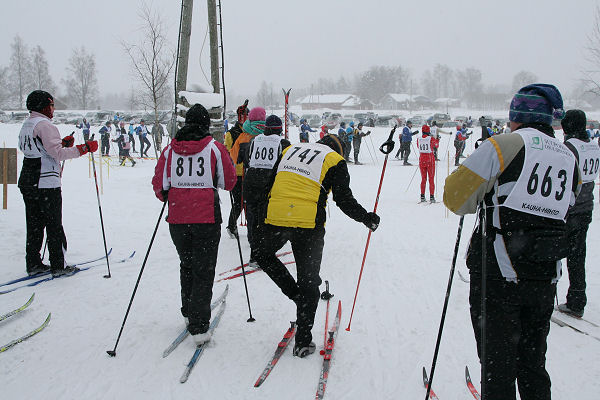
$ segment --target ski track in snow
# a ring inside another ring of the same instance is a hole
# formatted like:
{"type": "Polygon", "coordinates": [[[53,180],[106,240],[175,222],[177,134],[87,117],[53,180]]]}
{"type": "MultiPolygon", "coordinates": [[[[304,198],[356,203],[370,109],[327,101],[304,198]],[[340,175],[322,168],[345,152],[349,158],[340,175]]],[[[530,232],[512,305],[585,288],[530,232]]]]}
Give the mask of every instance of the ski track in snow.
{"type": "MultiPolygon", "coordinates": [[[[111,167],[109,178],[103,168],[104,193],[101,197],[108,247],[113,247],[113,261],[137,251],[133,261],[111,265],[112,279],[102,279],[107,267],[103,264],[69,278],[58,279],[0,296],[3,313],[22,305],[35,290],[35,302],[25,311],[0,323],[0,343],[6,343],[40,325],[50,311],[53,319],[44,331],[0,355],[0,379],[5,399],[91,399],[176,399],[197,396],[218,399],[305,399],[315,394],[322,361],[317,354],[323,345],[325,302],[320,302],[312,335],[318,352],[304,360],[291,356],[292,342],[264,384],[259,389],[252,387],[296,313],[293,305],[262,271],[247,277],[254,323],[250,323],[242,278],[214,284],[215,297],[230,283],[226,310],[210,344],[194,368],[187,384],[178,381],[195,348],[189,337],[164,360],[161,353],[184,326],[180,313],[179,262],[166,225],[162,220],[114,359],[105,353],[113,347],[161,207],[150,186],[155,160],[142,160],[134,167],[111,167]]],[[[331,283],[330,321],[332,325],[337,301],[342,299],[342,316],[325,396],[329,399],[403,399],[424,397],[420,367],[430,368],[449,274],[459,218],[451,213],[446,219],[444,204],[418,205],[420,177],[414,148],[409,159],[415,166],[405,167],[393,160],[397,147],[390,156],[378,207],[382,225],[372,235],[350,332],[346,332],[368,231],[341,213],[330,196],[321,277],[331,283]]],[[[464,383],[464,365],[469,365],[474,383],[479,387],[479,368],[468,308],[469,286],[455,276],[433,386],[441,398],[471,398],[464,383]]],[[[554,398],[595,399],[599,388],[600,365],[596,360],[600,342],[551,323],[547,356],[554,398]]],[[[87,157],[66,162],[63,178],[63,221],[69,245],[68,260],[77,261],[104,254],[93,178],[88,175],[87,157]]],[[[8,197],[9,210],[1,210],[0,281],[6,281],[24,274],[25,221],[22,199],[16,185],[10,185],[8,197]]],[[[380,153],[374,165],[366,148],[372,140],[367,137],[361,149],[362,166],[349,165],[353,193],[366,210],[372,211],[384,157],[380,153]]],[[[600,276],[593,266],[599,256],[598,206],[588,233],[588,304],[585,318],[600,323],[600,276]]],[[[237,242],[228,238],[223,225],[216,274],[239,264],[237,242]]],[[[449,134],[442,137],[435,199],[442,202],[443,182],[447,174],[446,150],[454,151],[449,134]]],[[[475,219],[466,216],[456,268],[467,274],[464,257],[475,219]]],[[[20,125],[0,124],[0,139],[15,148],[20,125]]],[[[390,130],[370,127],[375,148],[385,140],[390,130]]],[[[228,193],[220,191],[222,214],[226,220],[230,207],[228,193]]],[[[599,337],[600,330],[580,321],[567,321],[599,337]]],[[[569,282],[565,275],[558,285],[559,300],[563,302],[569,282]]],[[[248,260],[249,252],[245,229],[240,228],[244,261],[248,260]]],[[[64,136],[73,131],[71,126],[57,125],[64,136]]],[[[466,153],[473,149],[470,138],[466,153]]],[[[294,274],[295,265],[287,265],[294,274]]]]}

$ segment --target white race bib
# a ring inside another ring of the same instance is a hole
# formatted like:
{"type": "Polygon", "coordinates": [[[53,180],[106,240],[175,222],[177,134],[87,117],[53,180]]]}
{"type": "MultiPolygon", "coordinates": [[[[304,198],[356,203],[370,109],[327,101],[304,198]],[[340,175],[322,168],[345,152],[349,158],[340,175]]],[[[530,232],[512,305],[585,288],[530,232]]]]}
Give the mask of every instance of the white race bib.
{"type": "Polygon", "coordinates": [[[211,150],[212,146],[209,143],[201,152],[191,155],[183,155],[175,153],[171,148],[170,162],[171,182],[171,187],[177,188],[204,189],[214,188],[213,183],[213,177],[211,167],[211,150]]]}
{"type": "Polygon", "coordinates": [[[567,141],[575,147],[578,153],[579,158],[578,162],[579,170],[583,183],[586,183],[595,181],[599,174],[600,164],[600,148],[596,142],[591,141],[587,142],[574,138],[567,141]]]}
{"type": "Polygon", "coordinates": [[[431,136],[424,137],[426,138],[421,137],[417,139],[417,145],[420,153],[432,153],[431,142],[431,136]]]}
{"type": "Polygon", "coordinates": [[[251,153],[249,156],[249,168],[271,169],[273,168],[277,160],[279,153],[279,149],[281,137],[277,135],[266,135],[262,134],[255,137],[252,141],[252,145],[250,149],[251,153]]]}
{"type": "Polygon", "coordinates": [[[281,161],[278,168],[278,172],[286,171],[291,172],[310,179],[320,184],[320,177],[324,160],[326,155],[333,151],[329,146],[317,143],[302,143],[296,145],[290,146],[281,161]]]}
{"type": "Polygon", "coordinates": [[[526,213],[559,220],[564,220],[569,206],[573,181],[573,172],[575,164],[575,158],[573,154],[566,146],[556,139],[546,135],[532,128],[525,128],[515,132],[522,136],[525,144],[525,156],[523,168],[520,176],[512,190],[502,205],[526,213]]]}

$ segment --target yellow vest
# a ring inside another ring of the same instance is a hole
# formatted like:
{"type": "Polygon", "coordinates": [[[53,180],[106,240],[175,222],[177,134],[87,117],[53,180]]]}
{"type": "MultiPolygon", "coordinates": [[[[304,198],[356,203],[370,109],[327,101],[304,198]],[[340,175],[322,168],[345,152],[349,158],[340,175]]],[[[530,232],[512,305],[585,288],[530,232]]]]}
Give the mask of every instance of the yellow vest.
{"type": "Polygon", "coordinates": [[[323,189],[322,182],[330,168],[338,164],[343,158],[329,147],[318,143],[300,143],[287,147],[283,152],[273,186],[269,195],[266,223],[277,226],[307,228],[315,228],[315,223],[319,198],[323,189]]]}

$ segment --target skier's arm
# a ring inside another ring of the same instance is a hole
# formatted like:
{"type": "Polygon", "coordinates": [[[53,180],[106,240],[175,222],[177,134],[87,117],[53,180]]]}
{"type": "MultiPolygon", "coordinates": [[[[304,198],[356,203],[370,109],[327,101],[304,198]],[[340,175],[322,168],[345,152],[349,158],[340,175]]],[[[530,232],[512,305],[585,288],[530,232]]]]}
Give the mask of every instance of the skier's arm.
{"type": "Polygon", "coordinates": [[[42,121],[36,125],[34,129],[34,137],[38,137],[42,142],[49,155],[59,162],[68,159],[77,158],[81,156],[80,151],[75,147],[63,147],[62,143],[62,139],[58,130],[50,121],[42,121]]]}
{"type": "Polygon", "coordinates": [[[170,185],[167,178],[165,169],[166,159],[166,153],[170,146],[167,146],[162,152],[159,158],[155,167],[155,171],[154,175],[152,179],[152,184],[155,195],[160,201],[166,201],[166,197],[169,189],[170,189],[170,185]]]}
{"type": "Polygon", "coordinates": [[[333,199],[338,207],[349,217],[358,222],[365,223],[367,216],[367,212],[357,201],[354,197],[350,188],[350,178],[346,162],[342,159],[339,163],[329,169],[323,181],[323,187],[326,188],[331,187],[333,194],[333,199]]]}
{"type": "Polygon", "coordinates": [[[412,132],[412,136],[413,136],[419,133],[419,130],[415,130],[417,131],[412,132]]]}
{"type": "Polygon", "coordinates": [[[482,201],[484,197],[493,187],[498,177],[512,161],[525,144],[520,135],[504,135],[496,138],[491,138],[483,142],[473,154],[469,157],[450,175],[446,178],[443,197],[444,204],[453,212],[459,216],[476,212],[478,204],[482,201]]]}

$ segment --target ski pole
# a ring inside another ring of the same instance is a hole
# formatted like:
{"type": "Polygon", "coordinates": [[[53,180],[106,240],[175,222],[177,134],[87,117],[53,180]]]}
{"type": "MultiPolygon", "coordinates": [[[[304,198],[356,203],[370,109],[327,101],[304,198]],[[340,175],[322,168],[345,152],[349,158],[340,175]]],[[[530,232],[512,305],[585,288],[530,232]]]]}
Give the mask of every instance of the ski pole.
{"type": "MultiPolygon", "coordinates": [[[[377,208],[383,180],[387,164],[389,153],[393,151],[394,146],[393,135],[398,125],[394,125],[386,142],[381,145],[379,150],[385,155],[382,171],[379,184],[374,207],[374,213],[376,212],[377,208]]],[[[346,331],[350,331],[351,324],[359,288],[365,263],[367,253],[372,232],[369,228],[369,231],[363,256],[359,275],[351,313],[349,322],[346,331]]]]}
{"type": "MultiPolygon", "coordinates": [[[[102,212],[97,178],[95,165],[93,152],[90,152],[92,161],[97,197],[100,219],[102,231],[103,241],[105,251],[108,273],[109,274],[102,276],[105,278],[111,278],[109,260],[106,242],[105,235],[105,231],[102,212]]],[[[94,133],[91,137],[91,140],[94,140],[94,133]]],[[[102,162],[102,158],[100,158],[100,162],[102,162]]]]}
{"type": "Polygon", "coordinates": [[[378,161],[377,152],[375,151],[375,147],[373,143],[373,141],[371,135],[369,135],[370,143],[371,141],[371,146],[373,150],[376,161],[377,166],[378,165],[378,161]]]}
{"type": "Polygon", "coordinates": [[[113,350],[107,350],[107,354],[112,357],[116,357],[116,350],[121,336],[132,305],[132,303],[139,285],[148,257],[160,223],[163,214],[167,203],[167,201],[164,201],[160,214],[158,219],[149,245],[141,268],[129,303],[127,308],[126,313],[115,344],[113,350]]]}
{"type": "Polygon", "coordinates": [[[457,237],[455,245],[451,268],[444,303],[441,319],[438,332],[430,374],[429,382],[425,399],[428,400],[429,398],[436,366],[442,335],[451,289],[459,246],[464,219],[464,216],[461,216],[459,223],[457,237]]]}
{"type": "Polygon", "coordinates": [[[486,385],[487,378],[486,371],[486,300],[487,290],[486,286],[487,282],[486,278],[487,272],[487,244],[486,221],[487,221],[486,206],[485,200],[482,200],[480,211],[481,215],[480,224],[482,247],[481,290],[481,369],[481,388],[482,398],[487,398],[486,385]]]}
{"type": "MultiPolygon", "coordinates": [[[[237,242],[239,254],[243,280],[244,282],[245,290],[247,301],[249,312],[249,317],[247,322],[254,322],[255,320],[252,315],[248,289],[245,270],[240,241],[239,234],[238,230],[235,234],[237,242]]],[[[234,202],[233,195],[230,191],[231,206],[234,207],[234,202]]]]}
{"type": "Polygon", "coordinates": [[[405,191],[405,192],[409,192],[408,191],[413,180],[419,167],[416,167],[414,171],[412,176],[410,180],[406,190],[405,191]]]}

